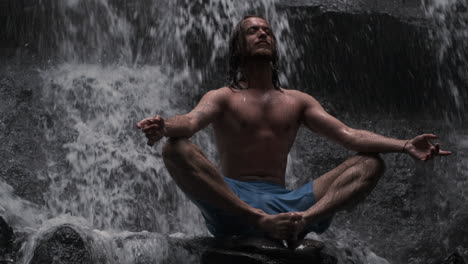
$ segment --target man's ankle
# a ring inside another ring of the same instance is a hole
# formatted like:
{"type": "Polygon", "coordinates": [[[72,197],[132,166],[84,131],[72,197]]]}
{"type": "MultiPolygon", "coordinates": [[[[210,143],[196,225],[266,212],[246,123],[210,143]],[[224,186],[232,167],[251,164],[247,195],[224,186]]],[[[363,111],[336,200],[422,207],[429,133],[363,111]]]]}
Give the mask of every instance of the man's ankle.
{"type": "Polygon", "coordinates": [[[248,222],[253,224],[256,225],[259,223],[260,219],[267,215],[264,211],[260,209],[256,209],[254,208],[250,213],[247,218],[248,222]]]}

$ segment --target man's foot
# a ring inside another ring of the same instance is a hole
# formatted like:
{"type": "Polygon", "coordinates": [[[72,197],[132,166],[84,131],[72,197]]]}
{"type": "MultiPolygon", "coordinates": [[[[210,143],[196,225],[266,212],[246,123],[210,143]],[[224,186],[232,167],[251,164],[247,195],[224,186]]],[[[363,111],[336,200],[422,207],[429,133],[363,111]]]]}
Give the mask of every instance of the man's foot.
{"type": "Polygon", "coordinates": [[[296,215],[297,213],[296,219],[297,219],[294,223],[294,231],[291,235],[287,240],[287,245],[289,249],[294,249],[297,247],[301,240],[303,240],[305,236],[304,236],[303,232],[305,227],[306,227],[306,220],[303,215],[303,212],[295,213],[296,215]]]}
{"type": "Polygon", "coordinates": [[[283,213],[275,215],[271,215],[265,214],[259,219],[258,223],[258,227],[268,236],[274,239],[283,240],[293,241],[297,241],[297,236],[301,233],[305,226],[303,218],[302,213],[292,212],[294,213],[283,213]]]}

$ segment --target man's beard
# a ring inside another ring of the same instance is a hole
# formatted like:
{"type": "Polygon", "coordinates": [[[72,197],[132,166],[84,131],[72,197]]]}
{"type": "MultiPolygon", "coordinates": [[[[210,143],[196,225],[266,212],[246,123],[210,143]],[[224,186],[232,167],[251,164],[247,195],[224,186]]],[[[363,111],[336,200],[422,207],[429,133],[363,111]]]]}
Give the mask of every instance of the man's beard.
{"type": "Polygon", "coordinates": [[[244,58],[245,61],[249,61],[268,62],[272,62],[273,60],[273,51],[271,50],[263,49],[261,50],[256,50],[256,51],[251,53],[249,52],[244,58]]]}

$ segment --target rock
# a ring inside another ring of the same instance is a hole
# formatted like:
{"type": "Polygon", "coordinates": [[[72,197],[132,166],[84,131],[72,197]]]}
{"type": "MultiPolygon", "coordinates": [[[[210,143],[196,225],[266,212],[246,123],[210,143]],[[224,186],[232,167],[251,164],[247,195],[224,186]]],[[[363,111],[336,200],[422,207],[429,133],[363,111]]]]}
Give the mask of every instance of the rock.
{"type": "Polygon", "coordinates": [[[208,250],[203,253],[202,258],[202,264],[213,264],[217,263],[234,264],[238,263],[251,264],[282,264],[283,262],[278,261],[265,256],[260,254],[248,253],[227,250],[217,249],[211,249],[213,250],[208,250]]]}
{"type": "Polygon", "coordinates": [[[70,225],[65,224],[58,227],[51,232],[45,235],[37,241],[37,246],[34,251],[34,254],[30,262],[32,264],[48,264],[52,263],[57,264],[82,264],[93,263],[89,247],[80,234],[70,225]]]}
{"type": "Polygon", "coordinates": [[[441,264],[466,264],[466,263],[463,257],[457,252],[455,252],[445,259],[441,264]]]}
{"type": "Polygon", "coordinates": [[[8,262],[11,258],[10,255],[13,250],[13,241],[14,235],[13,230],[1,216],[0,217],[0,264],[5,263],[10,263],[8,262]]]}
{"type": "Polygon", "coordinates": [[[295,249],[288,249],[285,245],[278,241],[255,237],[228,237],[230,238],[216,239],[212,242],[213,247],[206,250],[202,256],[202,263],[208,264],[213,263],[269,263],[267,264],[279,263],[283,264],[290,263],[336,263],[336,259],[321,252],[324,247],[323,243],[318,241],[307,239],[300,242],[295,249]]]}

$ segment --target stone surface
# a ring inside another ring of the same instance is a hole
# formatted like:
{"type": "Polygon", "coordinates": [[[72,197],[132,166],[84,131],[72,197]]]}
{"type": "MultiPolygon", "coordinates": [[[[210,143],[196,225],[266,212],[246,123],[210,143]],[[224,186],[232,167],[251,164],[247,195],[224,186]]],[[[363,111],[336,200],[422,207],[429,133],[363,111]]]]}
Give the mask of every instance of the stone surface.
{"type": "Polygon", "coordinates": [[[93,263],[90,251],[90,246],[76,230],[71,225],[61,225],[54,230],[40,238],[34,251],[34,255],[29,263],[33,264],[89,264],[93,263]]]}
{"type": "Polygon", "coordinates": [[[217,249],[217,250],[212,249],[204,252],[202,256],[202,264],[215,264],[219,263],[234,264],[240,263],[251,264],[283,264],[283,262],[278,260],[273,259],[261,254],[249,253],[226,250],[217,249]]]}
{"type": "Polygon", "coordinates": [[[455,252],[445,259],[441,264],[466,264],[466,263],[463,257],[457,252],[455,252]]]}
{"type": "Polygon", "coordinates": [[[210,243],[212,247],[206,250],[202,256],[203,263],[209,264],[214,263],[266,263],[270,264],[303,263],[336,263],[336,259],[321,252],[324,247],[323,243],[318,241],[307,239],[299,242],[295,249],[289,249],[279,241],[275,241],[263,238],[253,237],[228,237],[230,238],[215,239],[210,243]]]}
{"type": "Polygon", "coordinates": [[[13,248],[13,244],[14,236],[13,230],[7,223],[3,218],[4,217],[0,216],[0,264],[3,259],[6,259],[10,256],[6,256],[8,255],[12,252],[13,248]]]}
{"type": "Polygon", "coordinates": [[[424,8],[421,1],[415,0],[397,1],[399,0],[351,0],[347,1],[335,0],[328,1],[318,0],[284,0],[279,2],[280,4],[288,7],[293,6],[306,8],[307,7],[318,7],[324,11],[333,12],[358,13],[376,13],[387,14],[396,17],[401,20],[420,23],[424,23],[427,18],[424,11],[424,8]]]}

